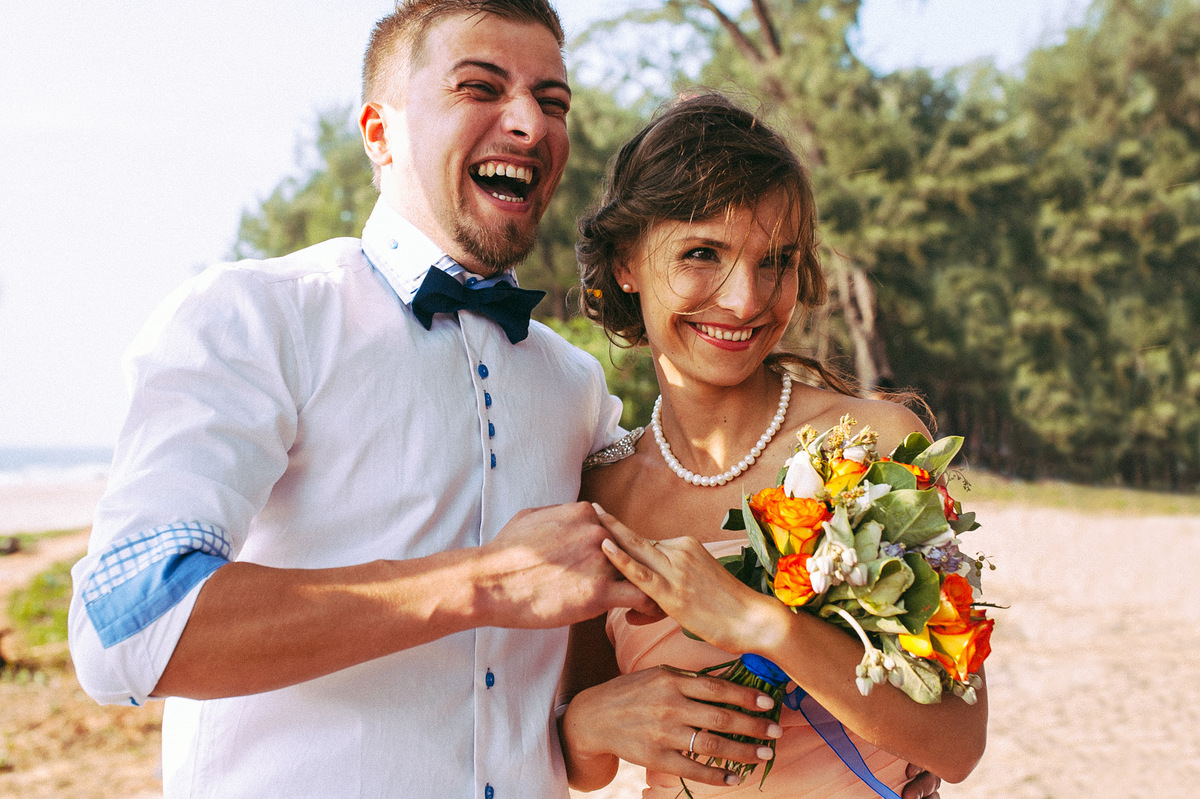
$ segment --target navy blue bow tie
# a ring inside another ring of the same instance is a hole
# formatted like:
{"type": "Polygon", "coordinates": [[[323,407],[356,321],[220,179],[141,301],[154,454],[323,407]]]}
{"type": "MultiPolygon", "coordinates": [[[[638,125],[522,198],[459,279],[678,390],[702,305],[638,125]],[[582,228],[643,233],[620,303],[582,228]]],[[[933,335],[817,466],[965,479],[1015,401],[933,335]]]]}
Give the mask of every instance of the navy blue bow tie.
{"type": "Polygon", "coordinates": [[[520,289],[503,281],[486,288],[473,289],[466,287],[437,267],[431,267],[411,303],[412,310],[420,323],[429,331],[434,313],[453,313],[464,309],[475,311],[489,317],[503,329],[512,344],[527,338],[531,311],[545,295],[543,291],[520,289]]]}

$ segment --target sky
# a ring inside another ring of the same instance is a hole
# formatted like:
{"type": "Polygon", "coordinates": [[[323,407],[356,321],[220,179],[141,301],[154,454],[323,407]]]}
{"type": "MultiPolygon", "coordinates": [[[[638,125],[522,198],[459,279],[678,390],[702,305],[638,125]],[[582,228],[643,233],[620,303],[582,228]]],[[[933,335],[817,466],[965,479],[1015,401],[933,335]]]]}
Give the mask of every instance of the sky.
{"type": "MultiPolygon", "coordinates": [[[[243,210],[255,208],[285,176],[293,174],[319,114],[357,99],[360,59],[372,23],[391,8],[392,0],[210,0],[199,4],[158,0],[25,2],[0,0],[0,447],[112,446],[128,403],[120,356],[155,306],[175,287],[206,265],[229,257],[243,210]]],[[[1057,41],[1065,28],[1081,21],[1087,0],[865,0],[860,17],[858,55],[881,71],[915,65],[940,70],[981,58],[992,58],[1001,68],[1016,68],[1030,48],[1057,41]]],[[[621,12],[636,0],[557,0],[569,38],[601,15],[621,12]]],[[[738,8],[737,0],[723,0],[722,7],[738,8]]]]}

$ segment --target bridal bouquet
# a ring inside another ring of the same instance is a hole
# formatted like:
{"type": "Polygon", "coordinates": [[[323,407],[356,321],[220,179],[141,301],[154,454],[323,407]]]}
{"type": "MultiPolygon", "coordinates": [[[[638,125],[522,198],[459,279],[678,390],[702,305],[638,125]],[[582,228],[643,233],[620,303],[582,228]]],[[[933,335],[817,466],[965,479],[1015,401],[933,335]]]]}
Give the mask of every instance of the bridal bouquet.
{"type": "MultiPolygon", "coordinates": [[[[939,481],[961,446],[962,437],[949,437],[933,442],[913,432],[889,456],[881,457],[876,449],[876,434],[867,427],[854,434],[855,421],[844,416],[838,425],[820,434],[809,425],[800,431],[798,449],[781,470],[778,485],[743,498],[742,508],[729,511],[722,529],[745,531],[750,543],[740,554],[720,559],[727,569],[747,586],[778,599],[798,612],[810,612],[856,633],[866,650],[856,672],[856,683],[863,696],[886,680],[920,703],[937,703],[946,690],[973,704],[981,681],[976,672],[990,652],[991,621],[977,601],[983,560],[963,555],[958,535],[977,528],[973,513],[966,513],[939,481]]],[[[702,672],[767,691],[776,698],[776,721],[789,677],[767,659],[749,654],[702,672]]]]}

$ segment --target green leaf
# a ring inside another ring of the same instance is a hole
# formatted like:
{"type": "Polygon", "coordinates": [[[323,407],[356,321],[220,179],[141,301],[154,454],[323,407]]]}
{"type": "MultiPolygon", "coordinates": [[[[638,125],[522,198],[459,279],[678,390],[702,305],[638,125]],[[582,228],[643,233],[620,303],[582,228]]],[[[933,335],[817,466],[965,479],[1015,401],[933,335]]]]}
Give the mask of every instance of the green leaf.
{"type": "Polygon", "coordinates": [[[904,554],[904,559],[914,575],[914,583],[904,592],[903,599],[907,611],[900,619],[906,628],[906,632],[915,635],[923,630],[926,623],[936,610],[940,601],[940,577],[919,553],[910,553],[904,554]]]}
{"type": "MultiPolygon", "coordinates": [[[[868,602],[875,606],[895,605],[907,589],[912,585],[915,578],[907,563],[903,560],[897,557],[877,560],[866,564],[868,573],[868,582],[866,586],[856,588],[852,591],[856,598],[863,602],[868,602]]],[[[876,615],[896,615],[892,613],[876,613],[872,611],[876,615]]]]}
{"type": "Polygon", "coordinates": [[[916,476],[910,471],[897,463],[882,461],[877,461],[871,465],[864,476],[865,480],[875,485],[886,484],[892,486],[893,490],[908,489],[917,489],[917,483],[916,476]]]}
{"type": "Polygon", "coordinates": [[[911,546],[918,545],[945,531],[947,524],[942,507],[942,500],[936,489],[912,490],[893,491],[876,500],[864,516],[864,521],[876,521],[883,525],[885,540],[911,546]]]}
{"type": "Polygon", "coordinates": [[[859,605],[869,614],[867,618],[876,617],[900,617],[904,612],[904,608],[887,602],[879,603],[873,602],[867,599],[858,599],[859,605]]]}
{"type": "Polygon", "coordinates": [[[925,469],[931,476],[935,481],[947,468],[962,446],[964,439],[960,436],[950,436],[941,439],[934,443],[914,458],[912,465],[925,469]]]}
{"type": "Polygon", "coordinates": [[[880,641],[884,653],[892,657],[904,679],[900,688],[911,698],[922,704],[935,704],[940,702],[942,691],[940,675],[935,667],[923,659],[913,657],[901,648],[896,640],[888,636],[883,636],[880,641]]]}
{"type": "Polygon", "coordinates": [[[726,556],[718,559],[721,564],[737,579],[744,584],[753,589],[773,596],[773,591],[762,589],[763,569],[758,560],[757,556],[749,546],[743,548],[739,554],[726,556]]]}
{"type": "Polygon", "coordinates": [[[931,446],[929,440],[921,433],[914,432],[909,434],[900,445],[895,448],[890,456],[891,460],[901,463],[912,464],[914,458],[931,446]]]}
{"type": "Polygon", "coordinates": [[[891,634],[905,634],[909,632],[902,622],[903,616],[897,617],[874,617],[868,620],[864,621],[863,625],[865,630],[891,634]],[[868,627],[866,621],[870,621],[872,626],[868,627]]]}
{"type": "Polygon", "coordinates": [[[746,529],[741,509],[728,509],[720,529],[732,531],[741,531],[746,529]]]}
{"type": "Polygon", "coordinates": [[[961,513],[957,520],[949,521],[949,525],[955,532],[960,534],[977,529],[981,526],[976,520],[976,516],[974,512],[961,513]]]}
{"type": "Polygon", "coordinates": [[[855,548],[855,535],[850,525],[847,511],[844,505],[836,505],[832,519],[826,523],[825,534],[830,541],[840,544],[848,548],[855,548]]]}
{"type": "Polygon", "coordinates": [[[875,521],[867,521],[860,524],[854,536],[854,548],[860,563],[868,563],[879,558],[883,531],[882,525],[875,521]]]}
{"type": "Polygon", "coordinates": [[[743,495],[741,515],[746,524],[746,531],[749,542],[765,571],[773,577],[776,570],[776,564],[780,556],[779,552],[770,536],[763,531],[754,516],[749,506],[749,495],[743,495]]]}

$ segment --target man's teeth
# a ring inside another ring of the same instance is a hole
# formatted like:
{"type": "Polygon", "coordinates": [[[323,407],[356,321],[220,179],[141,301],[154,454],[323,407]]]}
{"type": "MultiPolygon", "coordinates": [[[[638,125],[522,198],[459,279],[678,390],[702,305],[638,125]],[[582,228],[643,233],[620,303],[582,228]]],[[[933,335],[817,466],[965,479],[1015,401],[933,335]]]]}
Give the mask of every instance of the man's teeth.
{"type": "Polygon", "coordinates": [[[695,326],[704,334],[717,339],[734,342],[739,342],[748,340],[753,334],[753,328],[734,329],[720,328],[702,324],[699,324],[695,326]]]}
{"type": "Polygon", "coordinates": [[[531,183],[533,178],[533,169],[529,167],[517,166],[500,162],[489,162],[481,163],[476,168],[476,173],[481,176],[492,177],[499,176],[519,180],[527,184],[531,183]]]}

